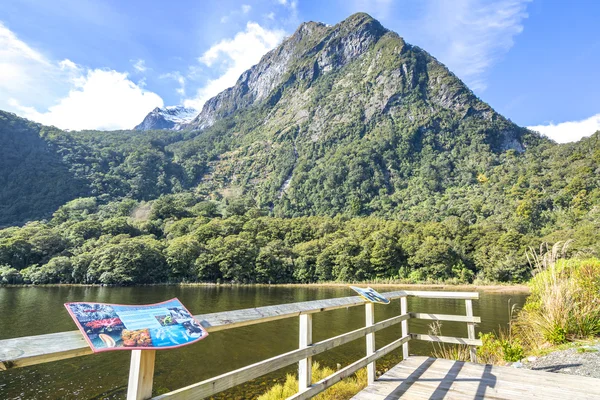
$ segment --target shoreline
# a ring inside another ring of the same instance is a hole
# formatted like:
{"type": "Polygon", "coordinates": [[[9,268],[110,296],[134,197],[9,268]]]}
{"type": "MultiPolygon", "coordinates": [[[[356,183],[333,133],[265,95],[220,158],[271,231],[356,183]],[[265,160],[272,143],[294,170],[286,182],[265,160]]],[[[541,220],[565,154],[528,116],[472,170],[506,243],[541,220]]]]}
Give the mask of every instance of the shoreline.
{"type": "Polygon", "coordinates": [[[251,284],[233,283],[160,283],[128,286],[118,285],[88,284],[45,284],[41,285],[27,284],[14,284],[0,285],[0,288],[18,288],[33,287],[37,288],[52,287],[141,287],[168,286],[201,287],[205,286],[234,287],[305,287],[309,288],[328,287],[347,287],[350,285],[367,285],[376,288],[395,288],[411,290],[422,289],[449,291],[479,291],[493,293],[527,293],[530,291],[529,287],[525,284],[461,284],[427,283],[419,284],[362,282],[358,283],[340,282],[300,283],[283,283],[273,284],[255,283],[251,284]]]}

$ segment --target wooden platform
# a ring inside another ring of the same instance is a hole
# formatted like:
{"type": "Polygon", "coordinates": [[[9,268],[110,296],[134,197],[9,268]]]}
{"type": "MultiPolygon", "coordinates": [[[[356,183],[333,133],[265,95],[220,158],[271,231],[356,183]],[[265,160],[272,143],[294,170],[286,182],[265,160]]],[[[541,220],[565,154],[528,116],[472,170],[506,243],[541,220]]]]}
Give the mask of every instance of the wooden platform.
{"type": "Polygon", "coordinates": [[[351,399],[358,400],[426,399],[546,399],[550,400],[591,399],[600,399],[600,379],[563,374],[478,364],[423,357],[412,356],[398,364],[373,383],[351,399]]]}

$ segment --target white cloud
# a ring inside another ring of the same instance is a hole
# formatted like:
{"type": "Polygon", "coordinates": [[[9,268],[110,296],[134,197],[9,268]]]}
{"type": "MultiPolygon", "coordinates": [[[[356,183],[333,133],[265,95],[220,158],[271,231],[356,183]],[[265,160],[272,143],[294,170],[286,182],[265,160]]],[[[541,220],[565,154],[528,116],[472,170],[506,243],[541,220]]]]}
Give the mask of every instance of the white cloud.
{"type": "Polygon", "coordinates": [[[35,121],[65,129],[128,129],[138,124],[152,108],[163,105],[163,101],[157,94],[143,89],[143,80],[137,85],[127,78],[127,74],[112,70],[90,69],[80,66],[68,59],[56,62],[50,59],[21,40],[0,21],[0,109],[8,110],[35,121]]]}
{"type": "Polygon", "coordinates": [[[455,0],[451,2],[444,0],[431,0],[426,4],[424,17],[410,28],[416,42],[443,62],[475,91],[483,91],[486,87],[486,72],[496,62],[514,45],[514,37],[522,32],[524,19],[528,17],[526,7],[529,0],[455,0]]]}
{"type": "Polygon", "coordinates": [[[266,18],[270,20],[274,20],[275,18],[275,14],[274,12],[270,12],[270,13],[266,15],[266,18]]]}
{"type": "Polygon", "coordinates": [[[232,87],[243,72],[259,62],[262,56],[281,42],[285,34],[283,30],[269,30],[254,22],[248,22],[245,31],[239,32],[231,39],[225,39],[217,43],[207,50],[203,55],[198,58],[199,62],[207,67],[220,70],[221,74],[217,78],[208,80],[205,85],[198,90],[195,97],[184,101],[184,106],[201,109],[206,101],[227,88],[232,87]]]}
{"type": "Polygon", "coordinates": [[[8,98],[29,98],[34,105],[39,106],[50,104],[55,98],[56,94],[67,94],[70,85],[63,83],[73,75],[77,73],[77,67],[69,60],[64,60],[58,63],[51,62],[40,52],[32,48],[22,41],[8,28],[0,21],[0,94],[0,110],[9,108],[8,98]]]}
{"type": "Polygon", "coordinates": [[[147,69],[147,67],[145,65],[145,60],[141,59],[137,59],[133,65],[133,66],[136,71],[142,73],[146,71],[147,69]]]}
{"type": "Polygon", "coordinates": [[[165,79],[171,79],[175,81],[179,84],[179,87],[175,89],[178,94],[185,97],[185,93],[186,81],[183,75],[178,71],[173,71],[175,72],[172,72],[160,75],[160,77],[158,78],[165,79]]]}
{"type": "Polygon", "coordinates": [[[244,4],[242,6],[241,5],[242,13],[246,14],[250,12],[252,7],[249,5],[244,4]]]}
{"type": "Polygon", "coordinates": [[[280,5],[288,8],[291,12],[291,19],[294,20],[297,18],[298,0],[277,0],[277,1],[280,5]]]}
{"type": "Polygon", "coordinates": [[[529,126],[528,129],[536,131],[554,140],[559,143],[564,143],[577,141],[584,137],[589,136],[600,130],[600,113],[589,118],[578,121],[572,121],[555,124],[552,122],[546,125],[529,126]]]}
{"type": "Polygon", "coordinates": [[[156,94],[143,89],[128,79],[126,74],[111,70],[93,69],[73,81],[74,87],[69,93],[67,97],[61,99],[56,105],[49,107],[47,111],[41,113],[31,107],[23,106],[16,100],[12,101],[13,105],[20,110],[25,117],[45,124],[73,130],[92,129],[112,130],[121,129],[130,129],[141,121],[149,111],[156,107],[163,107],[163,100],[156,94]]]}

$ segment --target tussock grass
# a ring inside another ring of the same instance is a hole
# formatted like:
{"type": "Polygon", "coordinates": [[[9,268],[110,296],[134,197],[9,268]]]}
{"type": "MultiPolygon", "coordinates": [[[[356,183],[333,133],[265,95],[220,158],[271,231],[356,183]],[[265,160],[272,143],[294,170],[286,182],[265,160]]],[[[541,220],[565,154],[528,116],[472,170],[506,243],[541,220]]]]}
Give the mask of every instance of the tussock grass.
{"type": "MultiPolygon", "coordinates": [[[[367,386],[367,376],[366,369],[363,368],[355,374],[334,385],[313,398],[317,400],[345,400],[350,398],[367,386]]],[[[286,381],[282,384],[277,384],[269,389],[269,390],[258,398],[258,400],[278,400],[285,399],[297,393],[298,387],[298,380],[296,376],[292,374],[287,374],[286,381]]],[[[312,381],[314,383],[334,373],[333,369],[326,367],[321,367],[319,363],[313,361],[312,370],[312,381]]]]}
{"type": "Polygon", "coordinates": [[[549,345],[556,345],[579,339],[600,335],[600,260],[595,258],[582,260],[578,259],[562,260],[557,260],[537,268],[537,272],[530,282],[531,294],[516,321],[515,328],[519,337],[523,340],[524,344],[533,351],[539,350],[549,345]]]}

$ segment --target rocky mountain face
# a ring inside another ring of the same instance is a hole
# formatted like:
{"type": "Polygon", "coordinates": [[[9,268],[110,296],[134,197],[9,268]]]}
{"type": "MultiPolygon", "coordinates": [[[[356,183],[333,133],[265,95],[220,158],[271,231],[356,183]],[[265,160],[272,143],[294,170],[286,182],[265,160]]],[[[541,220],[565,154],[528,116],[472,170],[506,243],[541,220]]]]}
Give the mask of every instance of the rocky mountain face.
{"type": "MultiPolygon", "coordinates": [[[[297,79],[313,81],[322,73],[341,67],[355,59],[368,50],[369,46],[388,31],[377,21],[365,14],[357,14],[332,28],[317,22],[307,22],[300,25],[296,32],[279,46],[265,55],[258,64],[242,74],[235,86],[224,91],[207,102],[198,116],[187,127],[201,129],[211,126],[217,119],[230,115],[235,111],[256,104],[272,95],[277,96],[277,89],[290,84],[297,79]]],[[[271,101],[277,101],[274,97],[271,101]]]]}
{"type": "Polygon", "coordinates": [[[197,110],[191,108],[187,108],[183,106],[166,106],[168,107],[161,108],[157,107],[148,114],[141,123],[133,129],[143,131],[164,129],[179,130],[184,125],[192,121],[198,113],[197,110]]]}
{"type": "MultiPolygon", "coordinates": [[[[458,114],[463,118],[474,117],[484,120],[504,119],[486,104],[482,102],[455,76],[443,65],[425,51],[408,44],[394,32],[389,31],[367,14],[358,13],[334,26],[313,22],[303,23],[292,36],[262,58],[259,63],[241,75],[236,84],[208,101],[194,120],[184,127],[188,129],[204,129],[211,126],[219,119],[262,102],[274,107],[281,103],[288,105],[288,114],[293,112],[297,114],[291,123],[298,123],[307,116],[312,122],[312,130],[321,131],[323,103],[313,108],[308,103],[315,100],[311,86],[328,75],[343,70],[356,70],[345,76],[337,76],[331,86],[346,87],[353,83],[361,84],[351,90],[351,97],[338,100],[359,103],[364,107],[363,119],[367,122],[380,113],[391,115],[406,110],[411,102],[422,101],[429,109],[429,114],[433,115],[440,109],[458,114]],[[314,115],[309,108],[318,109],[322,115],[314,115]],[[292,102],[288,101],[293,94],[300,95],[292,102]]],[[[501,149],[524,150],[519,138],[521,129],[513,124],[508,124],[505,130],[499,133],[495,143],[501,149]]],[[[341,118],[338,112],[335,118],[341,118]]]]}
{"type": "Polygon", "coordinates": [[[183,160],[203,154],[206,147],[227,141],[227,149],[209,159],[199,185],[206,191],[246,193],[283,214],[326,213],[332,214],[348,211],[353,205],[362,212],[380,212],[389,207],[411,207],[420,201],[442,195],[448,188],[476,183],[477,171],[489,168],[493,158],[507,150],[523,152],[529,141],[539,140],[536,135],[512,123],[475,96],[473,92],[441,63],[425,51],[407,43],[397,34],[386,29],[367,14],[358,13],[334,26],[313,22],[303,23],[292,36],[264,56],[258,64],[242,74],[236,84],[208,101],[198,116],[183,128],[199,131],[199,137],[173,145],[170,149],[183,160]]]}

